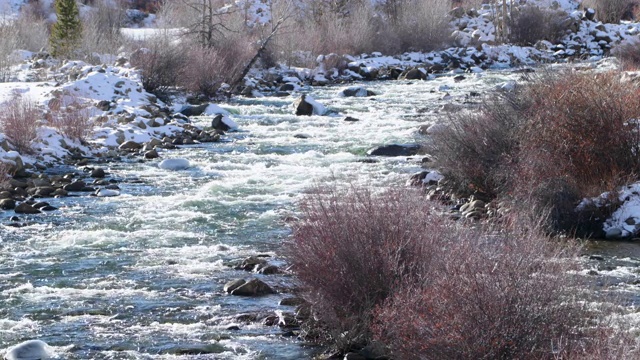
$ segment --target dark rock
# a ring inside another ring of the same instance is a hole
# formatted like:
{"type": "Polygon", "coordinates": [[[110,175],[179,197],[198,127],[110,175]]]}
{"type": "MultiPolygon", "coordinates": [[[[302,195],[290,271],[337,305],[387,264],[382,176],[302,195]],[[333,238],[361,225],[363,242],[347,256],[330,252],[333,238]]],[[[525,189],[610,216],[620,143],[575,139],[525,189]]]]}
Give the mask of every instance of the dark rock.
{"type": "Polygon", "coordinates": [[[106,100],[101,100],[103,101],[99,101],[96,105],[97,108],[102,111],[107,111],[111,110],[111,104],[110,102],[106,100]]]}
{"type": "Polygon", "coordinates": [[[368,359],[364,356],[358,353],[354,352],[348,352],[350,353],[346,353],[343,359],[344,360],[366,360],[368,359]]]}
{"type": "Polygon", "coordinates": [[[255,271],[260,274],[267,275],[279,274],[281,272],[279,268],[280,267],[278,267],[274,265],[270,265],[264,264],[266,265],[260,265],[256,266],[255,271]]]}
{"type": "Polygon", "coordinates": [[[144,153],[144,158],[147,159],[154,159],[159,158],[159,155],[156,149],[153,149],[144,153]]]}
{"type": "Polygon", "coordinates": [[[409,180],[410,185],[413,186],[422,186],[426,185],[423,181],[430,172],[428,171],[422,171],[411,176],[409,180]]]}
{"type": "Polygon", "coordinates": [[[142,148],[144,146],[143,145],[133,141],[127,141],[123,143],[119,146],[120,151],[121,150],[138,150],[142,148]]]}
{"type": "Polygon", "coordinates": [[[95,178],[104,178],[106,175],[105,170],[101,168],[96,168],[91,171],[90,177],[95,178]]]}
{"type": "Polygon", "coordinates": [[[349,122],[356,122],[360,120],[358,119],[353,117],[347,116],[344,120],[344,121],[349,122]]]}
{"type": "Polygon", "coordinates": [[[48,205],[43,207],[39,210],[44,211],[54,211],[58,210],[58,208],[50,205],[48,205]]]}
{"type": "Polygon", "coordinates": [[[38,214],[42,212],[38,209],[34,208],[33,206],[23,202],[15,207],[15,212],[19,214],[38,214]]]}
{"type": "Polygon", "coordinates": [[[420,145],[402,145],[392,144],[378,147],[370,150],[367,154],[374,156],[386,156],[390,157],[401,156],[412,156],[417,154],[420,148],[420,145]]]}
{"type": "Polygon", "coordinates": [[[223,289],[226,293],[230,293],[235,290],[239,287],[245,284],[246,284],[246,280],[242,279],[236,279],[238,280],[233,280],[228,282],[224,285],[223,289]]]}
{"type": "Polygon", "coordinates": [[[374,96],[377,94],[372,91],[366,89],[362,87],[349,87],[351,88],[344,89],[341,93],[342,96],[347,97],[367,97],[374,96]]]}
{"type": "Polygon", "coordinates": [[[15,209],[16,205],[16,204],[15,200],[11,199],[2,199],[4,200],[0,200],[0,209],[5,210],[11,210],[15,209]]]}
{"type": "Polygon", "coordinates": [[[41,209],[45,207],[50,206],[50,204],[46,202],[39,202],[31,205],[37,209],[41,209]]]}
{"type": "Polygon", "coordinates": [[[426,79],[426,74],[422,71],[420,69],[414,68],[407,71],[400,75],[399,79],[402,80],[422,80],[426,79]]]}
{"type": "Polygon", "coordinates": [[[274,294],[275,292],[272,288],[265,283],[258,279],[252,279],[247,282],[243,284],[231,291],[231,295],[240,296],[258,296],[270,294],[274,294]]]}
{"type": "Polygon", "coordinates": [[[211,127],[217,130],[223,131],[225,132],[231,129],[223,120],[225,116],[221,114],[217,114],[212,120],[211,127]]]}
{"type": "Polygon", "coordinates": [[[589,258],[591,260],[603,261],[605,260],[603,256],[601,255],[590,255],[589,258]]]}
{"type": "Polygon", "coordinates": [[[306,96],[304,93],[299,99],[294,102],[295,114],[297,116],[309,116],[313,115],[313,106],[306,101],[306,96]]]}
{"type": "Polygon", "coordinates": [[[47,187],[40,187],[36,189],[35,195],[43,197],[46,197],[52,195],[56,190],[55,188],[50,186],[45,186],[47,187]]]}
{"type": "Polygon", "coordinates": [[[310,136],[305,134],[296,134],[295,133],[294,138],[302,139],[306,139],[310,138],[310,136]]]}
{"type": "Polygon", "coordinates": [[[295,89],[295,85],[289,83],[281,85],[278,89],[279,92],[285,92],[294,91],[295,89]]]}
{"type": "Polygon", "coordinates": [[[280,301],[279,305],[282,306],[298,306],[303,304],[307,302],[303,299],[298,297],[288,297],[290,298],[285,298],[280,301]]]}
{"type": "Polygon", "coordinates": [[[206,104],[197,105],[193,106],[193,105],[186,106],[182,109],[179,112],[179,113],[188,117],[195,116],[199,116],[203,114],[206,109],[209,105],[208,103],[204,103],[206,104]]]}
{"type": "Polygon", "coordinates": [[[453,78],[454,82],[460,82],[466,79],[466,77],[462,75],[458,75],[453,78]]]}
{"type": "Polygon", "coordinates": [[[80,180],[76,180],[71,183],[64,186],[63,189],[66,191],[81,191],[86,187],[86,183],[84,181],[80,180]]]}
{"type": "Polygon", "coordinates": [[[252,271],[259,265],[266,265],[267,261],[264,259],[253,256],[250,256],[242,261],[239,265],[233,268],[237,270],[252,271]]]}

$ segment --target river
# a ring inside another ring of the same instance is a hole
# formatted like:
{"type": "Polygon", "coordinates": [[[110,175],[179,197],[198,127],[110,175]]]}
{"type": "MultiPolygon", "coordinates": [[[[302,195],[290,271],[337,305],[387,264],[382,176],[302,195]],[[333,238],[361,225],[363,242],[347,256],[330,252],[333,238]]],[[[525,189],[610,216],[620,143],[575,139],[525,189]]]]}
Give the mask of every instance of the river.
{"type": "MultiPolygon", "coordinates": [[[[229,261],[260,254],[271,255],[270,262],[286,267],[278,253],[289,232],[283,219],[295,214],[296,203],[311,186],[333,182],[375,185],[404,184],[410,174],[420,170],[420,158],[376,158],[377,162],[364,161],[368,149],[379,145],[423,142],[416,128],[434,121],[442,105],[479,101],[471,92],[482,93],[522,75],[509,72],[487,72],[456,83],[450,75],[427,81],[372,82],[360,84],[379,95],[367,98],[344,98],[337,95],[347,85],[303,89],[331,110],[328,116],[298,117],[291,114],[294,97],[239,98],[220,105],[231,112],[241,131],[230,133],[225,142],[188,146],[160,153],[163,158],[187,158],[193,166],[181,172],[158,169],[158,161],[128,160],[101,165],[121,184],[122,196],[112,198],[72,197],[46,200],[61,210],[33,217],[20,216],[29,225],[22,228],[0,227],[0,349],[30,339],[40,339],[55,347],[59,359],[298,359],[311,357],[318,350],[290,337],[281,336],[281,329],[255,324],[246,324],[237,320],[238,314],[294,310],[277,304],[288,293],[248,299],[226,295],[222,289],[226,281],[251,275],[225,266],[229,261]],[[344,122],[345,115],[360,119],[356,122],[344,122]]],[[[256,275],[268,283],[282,289],[290,288],[294,280],[288,275],[256,275]]],[[[0,222],[6,224],[11,212],[0,213],[0,222]]],[[[51,173],[64,172],[70,168],[51,169],[51,173]]],[[[201,118],[194,121],[205,125],[210,119],[201,118]]]]}

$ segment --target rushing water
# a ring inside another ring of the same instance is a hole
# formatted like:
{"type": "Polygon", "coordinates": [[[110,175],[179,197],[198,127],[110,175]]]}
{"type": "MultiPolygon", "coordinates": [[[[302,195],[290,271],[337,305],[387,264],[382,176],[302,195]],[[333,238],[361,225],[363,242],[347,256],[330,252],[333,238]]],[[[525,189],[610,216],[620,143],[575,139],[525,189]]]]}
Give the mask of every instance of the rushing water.
{"type": "MultiPolygon", "coordinates": [[[[362,84],[380,95],[369,98],[342,98],[337,95],[344,86],[305,89],[335,114],[327,116],[297,117],[290,114],[293,97],[279,98],[238,99],[222,106],[232,112],[242,131],[229,134],[227,142],[183,147],[160,154],[165,158],[188,158],[193,167],[184,171],[161,171],[155,162],[126,161],[106,165],[113,178],[121,180],[122,195],[115,198],[73,197],[49,200],[61,210],[49,214],[21,218],[31,225],[19,229],[0,227],[0,350],[27,339],[40,339],[54,346],[61,359],[307,359],[317,350],[282,335],[280,329],[255,324],[249,325],[236,321],[237,314],[294,309],[277,304],[286,294],[244,299],[223,294],[223,283],[251,275],[225,266],[228,261],[256,254],[271,254],[273,263],[284,265],[277,255],[288,230],[282,219],[295,213],[295,202],[313,185],[336,181],[376,185],[403,184],[409,174],[420,169],[418,158],[381,158],[377,163],[361,162],[367,150],[378,145],[421,141],[416,128],[434,121],[434,114],[443,104],[476,101],[469,93],[486,91],[505,81],[519,78],[518,74],[495,72],[469,78],[456,84],[451,76],[424,82],[383,82],[362,84]],[[361,119],[356,123],[342,121],[346,115],[361,119]],[[238,325],[241,330],[229,330],[230,325],[238,325]]],[[[286,275],[257,276],[282,290],[291,286],[292,278],[286,275]]],[[[13,213],[0,213],[2,224],[13,213]]]]}

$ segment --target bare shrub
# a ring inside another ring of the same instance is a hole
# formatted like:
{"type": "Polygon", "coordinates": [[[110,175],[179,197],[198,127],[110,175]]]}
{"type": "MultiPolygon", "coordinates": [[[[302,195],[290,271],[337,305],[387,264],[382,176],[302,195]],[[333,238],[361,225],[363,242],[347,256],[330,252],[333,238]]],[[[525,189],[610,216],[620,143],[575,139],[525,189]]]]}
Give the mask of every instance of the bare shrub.
{"type": "Polygon", "coordinates": [[[149,40],[146,47],[138,50],[130,58],[131,65],[140,69],[141,73],[143,87],[150,92],[164,92],[176,86],[182,74],[185,62],[183,51],[179,46],[172,42],[169,35],[157,37],[149,40]]]}
{"type": "Polygon", "coordinates": [[[23,14],[16,19],[6,19],[0,22],[0,82],[12,81],[11,67],[23,59],[13,57],[17,50],[37,51],[48,46],[48,32],[46,22],[25,10],[23,14]]]}
{"type": "Polygon", "coordinates": [[[316,316],[326,327],[325,340],[343,349],[365,344],[371,339],[371,327],[375,308],[381,305],[394,291],[401,282],[420,272],[416,268],[427,265],[432,255],[429,251],[436,237],[450,237],[442,218],[432,215],[431,205],[423,201],[411,191],[391,190],[379,196],[374,195],[371,189],[353,189],[342,191],[335,189],[320,189],[315,193],[308,196],[301,205],[303,220],[294,228],[294,239],[288,245],[289,258],[297,276],[307,291],[305,298],[313,305],[316,316]]]}
{"type": "Polygon", "coordinates": [[[640,144],[640,128],[637,120],[640,116],[639,88],[622,82],[616,73],[598,74],[566,72],[544,75],[521,88],[512,95],[490,100],[477,113],[464,113],[451,118],[449,128],[432,135],[431,151],[455,190],[468,194],[476,192],[510,201],[528,208],[535,213],[550,207],[549,230],[573,233],[581,227],[589,228],[574,211],[577,202],[586,197],[592,197],[611,190],[627,182],[640,172],[640,160],[637,156],[640,144]]]}
{"type": "Polygon", "coordinates": [[[106,54],[115,54],[122,45],[124,41],[122,36],[120,30],[125,19],[125,12],[116,2],[112,3],[106,2],[98,2],[83,19],[83,34],[81,42],[81,51],[86,55],[92,55],[93,53],[106,54]]]}
{"type": "Polygon", "coordinates": [[[592,8],[596,10],[596,18],[604,23],[618,23],[622,20],[632,20],[639,4],[637,0],[586,0],[582,2],[582,8],[592,8]]]}
{"type": "Polygon", "coordinates": [[[352,188],[345,190],[321,188],[307,196],[301,205],[302,219],[295,225],[293,238],[287,245],[288,257],[312,307],[320,341],[327,342],[344,351],[357,350],[376,340],[389,347],[391,357],[401,359],[546,359],[567,358],[601,341],[588,329],[600,327],[597,319],[577,297],[583,285],[579,278],[569,274],[578,267],[574,259],[579,249],[577,245],[550,240],[542,235],[539,224],[519,221],[516,228],[498,229],[490,225],[471,228],[442,216],[439,206],[427,201],[418,193],[405,189],[393,189],[375,193],[370,188],[352,188]]]}
{"type": "Polygon", "coordinates": [[[0,115],[0,124],[2,131],[6,136],[11,144],[21,153],[32,153],[31,142],[37,135],[38,122],[41,117],[41,111],[33,100],[23,97],[19,94],[15,93],[10,100],[4,103],[4,110],[0,115]]]}
{"type": "Polygon", "coordinates": [[[193,46],[184,55],[186,59],[178,84],[188,91],[205,95],[212,98],[219,91],[222,84],[228,84],[233,82],[241,73],[244,67],[255,53],[252,47],[246,42],[228,42],[222,46],[215,48],[202,48],[198,46],[193,46]]]}
{"type": "Polygon", "coordinates": [[[431,50],[441,47],[449,41],[451,31],[447,23],[449,7],[448,2],[436,0],[410,1],[379,3],[375,7],[369,2],[351,2],[332,7],[330,2],[320,2],[296,14],[290,24],[283,28],[274,41],[273,52],[278,59],[296,65],[314,65],[297,63],[298,58],[291,58],[292,51],[306,51],[314,55],[334,53],[341,54],[357,54],[374,52],[395,53],[411,50],[431,50]]]}
{"type": "Polygon", "coordinates": [[[518,8],[512,14],[510,29],[509,39],[512,43],[525,46],[530,46],[541,40],[546,40],[556,44],[567,32],[569,23],[565,12],[546,9],[533,5],[526,5],[518,8]]]}
{"type": "Polygon", "coordinates": [[[638,120],[640,116],[640,91],[637,87],[621,82],[621,77],[615,73],[594,74],[570,72],[551,77],[545,77],[527,87],[527,96],[533,103],[527,115],[528,120],[519,137],[523,139],[521,160],[523,175],[533,177],[529,180],[535,182],[556,177],[567,177],[583,196],[595,196],[628,180],[629,175],[640,173],[640,160],[637,155],[640,150],[640,136],[638,120]],[[534,159],[543,152],[543,156],[553,160],[554,166],[548,166],[547,158],[534,159]],[[529,161],[539,164],[533,167],[527,165],[529,161]]]}
{"type": "Polygon", "coordinates": [[[574,246],[563,247],[541,236],[537,229],[525,227],[525,231],[509,231],[497,232],[490,229],[456,231],[457,238],[445,237],[436,242],[428,272],[423,274],[419,281],[407,283],[391,297],[379,311],[375,331],[377,338],[389,346],[395,359],[549,359],[563,358],[582,339],[579,330],[588,320],[586,308],[575,300],[577,281],[567,273],[576,266],[568,259],[576,255],[574,246]]]}
{"type": "Polygon", "coordinates": [[[517,134],[524,120],[522,112],[528,105],[525,98],[508,94],[496,94],[495,97],[487,98],[480,109],[468,112],[453,113],[446,119],[447,127],[433,135],[429,146],[445,176],[456,191],[465,195],[480,193],[493,197],[510,190],[510,173],[507,169],[517,163],[517,154],[520,141],[517,134]]]}
{"type": "Polygon", "coordinates": [[[53,127],[57,128],[62,134],[74,140],[84,142],[91,128],[89,105],[84,103],[76,97],[67,95],[63,95],[50,101],[49,106],[50,111],[48,115],[48,119],[53,127]]]}
{"type": "Polygon", "coordinates": [[[636,41],[626,41],[613,48],[611,52],[619,61],[622,69],[628,71],[637,71],[640,67],[640,42],[636,41]]]}
{"type": "Polygon", "coordinates": [[[429,51],[440,48],[446,43],[450,42],[451,29],[449,27],[449,18],[448,14],[450,7],[447,1],[429,0],[423,0],[419,1],[409,1],[401,2],[399,8],[395,10],[397,14],[397,18],[392,18],[392,29],[401,44],[400,51],[414,50],[425,51],[429,51]]]}

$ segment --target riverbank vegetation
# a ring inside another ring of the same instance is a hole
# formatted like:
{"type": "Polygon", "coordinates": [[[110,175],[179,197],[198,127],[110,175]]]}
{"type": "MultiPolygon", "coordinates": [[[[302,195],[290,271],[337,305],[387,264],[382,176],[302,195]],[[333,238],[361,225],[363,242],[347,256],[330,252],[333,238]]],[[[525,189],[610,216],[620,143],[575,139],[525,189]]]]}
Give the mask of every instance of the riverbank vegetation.
{"type": "Polygon", "coordinates": [[[319,188],[301,203],[302,219],[295,225],[293,238],[288,245],[290,258],[297,277],[303,286],[305,299],[312,305],[312,321],[306,323],[308,337],[333,346],[343,352],[359,352],[367,358],[386,356],[396,359],[602,359],[637,356],[632,338],[619,328],[608,325],[600,310],[591,307],[593,294],[585,290],[585,280],[577,275],[579,247],[575,242],[548,239],[539,223],[512,218],[493,223],[469,225],[443,216],[446,211],[440,203],[427,201],[418,190],[394,189],[378,192],[365,188],[352,187],[347,189],[319,188]]]}

